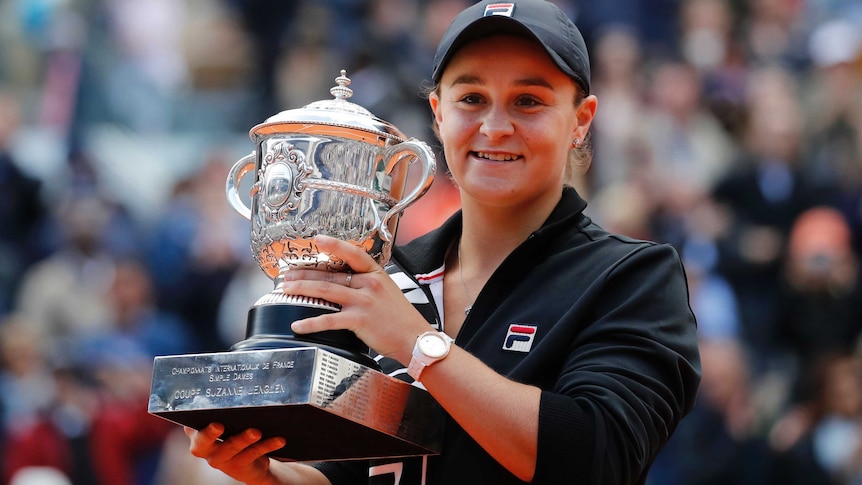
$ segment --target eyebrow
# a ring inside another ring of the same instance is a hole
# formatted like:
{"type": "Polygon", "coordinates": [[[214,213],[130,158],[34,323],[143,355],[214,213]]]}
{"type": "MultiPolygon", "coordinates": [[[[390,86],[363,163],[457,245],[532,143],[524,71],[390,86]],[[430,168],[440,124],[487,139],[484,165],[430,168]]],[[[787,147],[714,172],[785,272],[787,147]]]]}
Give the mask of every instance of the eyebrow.
{"type": "MultiPolygon", "coordinates": [[[[526,87],[535,86],[544,87],[549,89],[553,89],[553,86],[545,79],[541,77],[528,77],[530,78],[519,79],[514,82],[515,87],[526,87]]],[[[470,74],[465,74],[456,78],[451,84],[453,86],[461,84],[473,84],[484,85],[485,83],[483,79],[479,76],[470,74]]]]}

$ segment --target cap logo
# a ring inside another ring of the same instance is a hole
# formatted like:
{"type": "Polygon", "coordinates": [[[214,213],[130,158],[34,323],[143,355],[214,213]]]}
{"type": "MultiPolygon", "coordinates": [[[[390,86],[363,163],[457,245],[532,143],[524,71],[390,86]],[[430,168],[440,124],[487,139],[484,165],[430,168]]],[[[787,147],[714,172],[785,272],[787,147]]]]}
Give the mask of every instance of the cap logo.
{"type": "Polygon", "coordinates": [[[495,15],[508,17],[512,17],[515,6],[515,3],[495,3],[486,5],[483,17],[493,16],[495,15]]]}

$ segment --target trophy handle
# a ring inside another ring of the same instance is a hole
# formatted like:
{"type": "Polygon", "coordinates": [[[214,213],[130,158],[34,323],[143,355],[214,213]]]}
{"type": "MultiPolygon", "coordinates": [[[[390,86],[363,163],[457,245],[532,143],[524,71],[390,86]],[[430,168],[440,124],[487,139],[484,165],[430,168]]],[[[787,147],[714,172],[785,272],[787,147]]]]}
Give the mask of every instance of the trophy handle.
{"type": "Polygon", "coordinates": [[[422,165],[422,171],[420,180],[414,188],[387,212],[380,226],[380,231],[382,239],[390,244],[393,240],[393,236],[389,230],[389,222],[391,218],[399,214],[427,192],[433,182],[436,169],[435,157],[429,146],[423,142],[412,138],[401,143],[392,146],[387,149],[388,161],[385,173],[390,174],[404,159],[417,159],[422,165]]]}
{"type": "Polygon", "coordinates": [[[251,220],[251,210],[242,200],[239,194],[238,188],[241,180],[246,174],[254,170],[255,167],[256,153],[252,152],[242,158],[234,164],[228,175],[226,182],[226,188],[227,200],[231,207],[241,215],[247,219],[251,220]]]}

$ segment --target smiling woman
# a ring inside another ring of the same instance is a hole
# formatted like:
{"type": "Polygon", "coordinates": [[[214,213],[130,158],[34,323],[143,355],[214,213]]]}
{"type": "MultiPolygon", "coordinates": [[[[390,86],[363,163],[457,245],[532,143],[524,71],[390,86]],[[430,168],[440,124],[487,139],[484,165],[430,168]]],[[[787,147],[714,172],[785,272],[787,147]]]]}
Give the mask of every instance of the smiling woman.
{"type": "Polygon", "coordinates": [[[447,413],[442,452],[439,456],[321,463],[312,466],[272,461],[266,454],[284,445],[291,437],[262,439],[258,429],[218,441],[224,426],[215,423],[200,431],[188,430],[192,453],[237,479],[254,484],[332,483],[339,484],[560,483],[576,479],[582,484],[643,484],[653,459],[693,404],[701,376],[694,316],[689,308],[686,280],[678,253],[670,246],[626,238],[604,231],[585,214],[586,203],[568,182],[574,152],[582,153],[599,103],[590,90],[589,60],[584,42],[576,26],[554,4],[539,0],[521,0],[509,3],[482,1],[466,9],[453,20],[438,46],[428,98],[448,166],[461,194],[462,209],[437,229],[393,250],[392,262],[384,269],[351,244],[325,237],[314,239],[319,249],[342,258],[353,270],[352,285],[329,280],[312,270],[290,271],[285,277],[284,292],[325,298],[340,305],[343,311],[292,323],[296,334],[348,328],[377,353],[381,369],[425,387],[447,413]]]}

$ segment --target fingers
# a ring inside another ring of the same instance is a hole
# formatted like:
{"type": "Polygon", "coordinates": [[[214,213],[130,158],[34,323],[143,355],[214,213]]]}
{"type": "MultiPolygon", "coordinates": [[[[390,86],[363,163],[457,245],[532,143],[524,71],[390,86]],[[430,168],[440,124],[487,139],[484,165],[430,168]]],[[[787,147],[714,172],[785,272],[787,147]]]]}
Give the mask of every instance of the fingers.
{"type": "Polygon", "coordinates": [[[206,427],[198,431],[190,427],[184,427],[184,432],[190,439],[190,451],[194,456],[205,457],[217,446],[217,441],[224,431],[224,427],[219,423],[211,423],[206,427]]]}
{"type": "Polygon", "coordinates": [[[241,469],[251,466],[258,460],[271,452],[282,448],[285,444],[285,439],[278,437],[261,440],[263,434],[257,429],[248,429],[229,438],[219,445],[218,449],[207,458],[211,466],[222,469],[241,469]]]}
{"type": "Polygon", "coordinates": [[[322,280],[330,283],[349,288],[352,288],[352,286],[354,275],[352,272],[333,272],[316,270],[300,270],[294,271],[291,276],[295,276],[295,279],[299,279],[322,280]]]}
{"type": "Polygon", "coordinates": [[[274,477],[270,469],[271,461],[267,455],[285,445],[285,439],[278,437],[262,439],[262,433],[255,429],[248,429],[242,432],[219,441],[225,429],[221,424],[213,423],[199,431],[185,426],[184,430],[191,440],[190,450],[192,455],[206,460],[210,466],[241,482],[248,483],[271,483],[274,477]]]}
{"type": "Polygon", "coordinates": [[[191,441],[190,448],[191,455],[205,459],[213,466],[222,470],[228,466],[232,468],[241,468],[249,465],[259,458],[271,452],[282,448],[286,443],[285,438],[277,437],[261,440],[262,434],[259,430],[249,429],[225,439],[221,442],[217,441],[224,431],[224,426],[218,423],[213,423],[198,431],[188,427],[184,427],[184,431],[191,441]]]}
{"type": "Polygon", "coordinates": [[[303,270],[297,269],[288,271],[284,276],[283,291],[287,294],[295,294],[326,299],[334,302],[348,295],[350,291],[363,288],[363,275],[351,273],[322,271],[318,270],[303,270]]]}
{"type": "Polygon", "coordinates": [[[355,245],[329,236],[319,235],[314,237],[314,243],[320,252],[336,255],[338,258],[343,259],[352,270],[356,273],[367,273],[376,271],[381,269],[377,262],[367,254],[365,250],[355,245]]]}
{"type": "Polygon", "coordinates": [[[285,281],[289,282],[300,281],[324,282],[343,287],[355,289],[359,287],[358,275],[351,272],[336,272],[314,269],[292,269],[283,275],[285,281]]]}
{"type": "MultiPolygon", "coordinates": [[[[314,243],[318,251],[344,261],[350,269],[346,272],[323,271],[318,269],[305,269],[293,268],[283,275],[286,282],[299,281],[325,282],[347,288],[355,289],[362,288],[362,273],[385,272],[381,266],[361,248],[351,243],[334,238],[330,236],[319,235],[314,237],[314,243]]],[[[325,287],[318,285],[319,291],[328,291],[325,287]]],[[[326,298],[322,295],[314,295],[319,297],[326,298]]]]}

